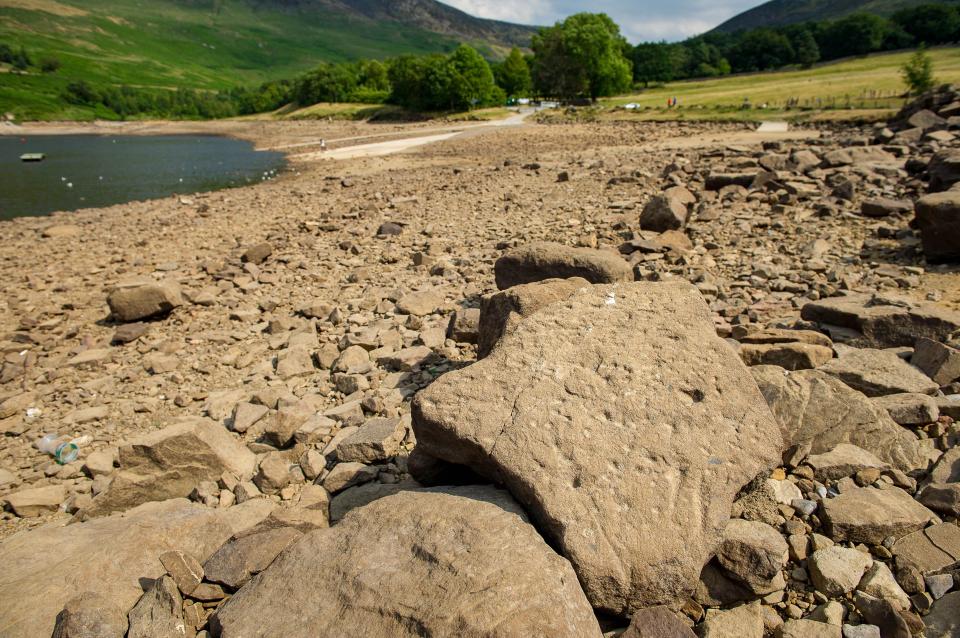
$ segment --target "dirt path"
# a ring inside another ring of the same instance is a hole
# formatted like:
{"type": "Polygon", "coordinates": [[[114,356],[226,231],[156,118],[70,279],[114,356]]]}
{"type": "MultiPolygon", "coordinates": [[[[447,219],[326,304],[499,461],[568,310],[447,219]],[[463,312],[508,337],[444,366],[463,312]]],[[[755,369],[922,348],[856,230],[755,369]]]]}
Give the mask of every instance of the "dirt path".
{"type": "MultiPolygon", "coordinates": [[[[510,126],[520,124],[531,111],[516,114],[500,120],[494,120],[478,123],[465,124],[456,126],[446,126],[416,129],[418,136],[429,134],[452,133],[458,133],[470,130],[494,126],[510,126]]],[[[343,142],[374,139],[390,135],[405,135],[404,130],[384,133],[379,133],[329,139],[324,139],[328,143],[333,144],[343,142]]],[[[315,146],[319,146],[321,139],[315,139],[302,142],[269,146],[260,148],[256,150],[269,151],[276,151],[315,146]]]]}
{"type": "MultiPolygon", "coordinates": [[[[329,150],[298,154],[289,156],[290,161],[304,162],[323,160],[339,160],[356,158],[381,156],[401,152],[433,143],[448,140],[465,133],[474,133],[483,129],[522,126],[529,112],[514,115],[507,118],[463,127],[443,127],[432,129],[423,129],[416,131],[417,135],[404,138],[338,148],[329,150]],[[445,131],[430,135],[421,134],[434,131],[445,131]]],[[[370,135],[336,139],[326,141],[333,143],[349,140],[370,139],[383,136],[381,135],[370,135]]],[[[305,142],[299,144],[283,146],[264,150],[279,150],[285,148],[316,146],[318,142],[305,142]]]]}

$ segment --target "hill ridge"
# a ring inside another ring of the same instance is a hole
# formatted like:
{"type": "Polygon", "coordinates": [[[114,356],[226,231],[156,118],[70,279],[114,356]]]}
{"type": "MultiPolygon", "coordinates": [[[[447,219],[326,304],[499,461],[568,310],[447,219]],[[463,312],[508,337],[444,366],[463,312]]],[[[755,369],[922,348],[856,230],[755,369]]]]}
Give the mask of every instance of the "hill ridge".
{"type": "Polygon", "coordinates": [[[834,20],[856,12],[865,12],[888,16],[901,9],[920,5],[936,0],[772,0],[737,15],[713,29],[710,33],[729,33],[762,27],[778,27],[801,22],[811,21],[834,20]]]}

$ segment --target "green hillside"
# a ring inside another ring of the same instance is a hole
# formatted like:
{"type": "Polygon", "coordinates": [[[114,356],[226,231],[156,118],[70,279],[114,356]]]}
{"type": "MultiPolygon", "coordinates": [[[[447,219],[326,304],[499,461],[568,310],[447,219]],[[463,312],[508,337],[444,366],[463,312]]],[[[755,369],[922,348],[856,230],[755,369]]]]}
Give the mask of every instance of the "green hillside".
{"type": "Polygon", "coordinates": [[[865,12],[888,16],[901,9],[928,3],[932,0],[772,0],[738,15],[715,28],[715,32],[729,33],[762,27],[775,27],[809,21],[835,20],[857,12],[865,12]]]}
{"type": "Polygon", "coordinates": [[[383,58],[401,54],[451,51],[462,40],[470,43],[489,56],[496,56],[514,43],[525,44],[533,29],[475,18],[430,0],[400,0],[408,11],[397,16],[398,3],[381,0],[0,0],[0,44],[25,48],[35,62],[54,57],[63,65],[53,74],[31,67],[26,75],[10,73],[10,68],[0,64],[0,113],[12,112],[19,118],[44,117],[56,110],[59,117],[88,116],[92,114],[64,112],[57,98],[69,81],[81,79],[94,84],[132,85],[140,87],[218,89],[295,76],[322,61],[341,61],[362,58],[383,58]]]}

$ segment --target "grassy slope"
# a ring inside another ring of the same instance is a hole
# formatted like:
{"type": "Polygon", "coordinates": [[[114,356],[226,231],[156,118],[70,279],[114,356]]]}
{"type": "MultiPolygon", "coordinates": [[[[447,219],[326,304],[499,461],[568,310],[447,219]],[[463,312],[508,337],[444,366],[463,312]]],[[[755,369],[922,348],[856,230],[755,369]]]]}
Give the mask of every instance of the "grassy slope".
{"type": "MultiPolygon", "coordinates": [[[[899,70],[911,53],[877,54],[876,55],[829,64],[806,70],[765,73],[706,80],[674,83],[644,91],[640,94],[607,100],[607,106],[620,106],[633,102],[645,107],[630,117],[649,119],[773,119],[800,113],[810,116],[821,110],[846,109],[847,105],[859,111],[885,111],[899,108],[904,102],[900,95],[906,90],[899,70]],[[746,96],[754,107],[767,103],[768,109],[739,110],[746,96]],[[785,102],[791,98],[799,98],[801,109],[785,110],[785,102]],[[680,109],[666,109],[666,102],[671,95],[680,99],[680,109]]],[[[960,48],[949,47],[931,50],[936,76],[939,82],[960,83],[960,48]]]]}
{"type": "MultiPolygon", "coordinates": [[[[333,13],[307,21],[297,14],[274,11],[258,12],[241,3],[227,3],[222,13],[175,4],[169,0],[0,0],[0,42],[26,47],[35,60],[54,56],[64,64],[56,74],[42,75],[35,69],[26,77],[0,72],[0,113],[10,111],[22,118],[49,116],[59,93],[70,79],[81,78],[94,82],[171,88],[180,87],[215,89],[293,76],[322,60],[335,61],[367,57],[381,58],[406,53],[421,53],[450,50],[456,45],[451,38],[393,24],[346,19],[333,13]]],[[[88,110],[76,109],[61,114],[65,117],[93,116],[88,110]]]]}

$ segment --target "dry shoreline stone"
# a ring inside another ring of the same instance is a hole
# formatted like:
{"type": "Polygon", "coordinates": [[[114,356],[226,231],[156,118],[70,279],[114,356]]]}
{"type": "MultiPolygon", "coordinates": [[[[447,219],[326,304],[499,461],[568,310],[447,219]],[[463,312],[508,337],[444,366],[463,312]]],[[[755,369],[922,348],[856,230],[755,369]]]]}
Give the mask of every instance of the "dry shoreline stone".
{"type": "Polygon", "coordinates": [[[937,304],[916,301],[893,295],[850,294],[846,296],[834,297],[806,304],[801,311],[802,318],[826,326],[834,326],[856,331],[860,335],[850,344],[859,347],[888,348],[902,346],[912,347],[917,340],[923,337],[942,342],[960,329],[960,313],[937,304]]]}
{"type": "Polygon", "coordinates": [[[871,397],[905,393],[934,394],[938,388],[937,384],[917,368],[904,361],[894,351],[864,348],[847,350],[841,353],[840,357],[826,363],[819,370],[835,376],[851,387],[871,397]]]}
{"type": "Polygon", "coordinates": [[[817,370],[790,372],[775,366],[758,366],[750,369],[761,391],[781,425],[786,445],[810,445],[810,453],[817,454],[829,452],[842,443],[855,444],[905,472],[924,465],[924,458],[919,450],[916,436],[898,425],[884,408],[832,376],[817,370]]]}
{"type": "Polygon", "coordinates": [[[497,288],[503,290],[521,284],[526,284],[553,278],[581,277],[594,284],[601,283],[627,282],[633,280],[633,273],[628,263],[617,254],[613,252],[583,248],[574,248],[551,242],[541,242],[519,247],[508,251],[497,260],[494,267],[497,288]]]}
{"type": "Polygon", "coordinates": [[[684,283],[635,283],[591,286],[526,318],[486,359],[440,378],[414,399],[414,428],[418,443],[429,456],[468,467],[506,486],[526,508],[542,531],[571,560],[594,607],[621,614],[657,604],[677,603],[693,591],[703,564],[716,549],[738,489],[779,460],[782,445],[778,427],[745,367],[731,348],[716,335],[707,306],[696,288],[684,283]]]}
{"type": "Polygon", "coordinates": [[[124,323],[130,323],[166,315],[183,303],[179,287],[175,282],[156,282],[148,279],[119,283],[108,296],[107,301],[110,308],[112,317],[117,321],[124,323]]]}
{"type": "Polygon", "coordinates": [[[825,522],[833,540],[877,545],[889,537],[899,538],[922,529],[931,521],[939,520],[934,513],[916,501],[905,491],[895,487],[882,490],[868,487],[846,491],[835,498],[823,500],[823,513],[825,522]]]}
{"type": "Polygon", "coordinates": [[[580,277],[573,277],[565,279],[550,279],[527,284],[520,284],[484,297],[481,303],[479,322],[478,359],[488,355],[503,336],[513,331],[522,319],[553,303],[569,298],[576,290],[589,286],[590,282],[580,277]]]}
{"type": "Polygon", "coordinates": [[[215,481],[226,471],[244,479],[252,477],[257,458],[221,425],[209,420],[197,418],[188,420],[130,440],[119,447],[120,469],[112,474],[109,487],[94,498],[91,507],[81,513],[83,518],[99,516],[126,509],[151,501],[159,501],[188,496],[200,482],[206,480],[215,481]]]}
{"type": "Polygon", "coordinates": [[[333,528],[310,533],[290,547],[223,606],[212,620],[213,632],[221,638],[283,636],[290,638],[332,635],[369,638],[433,635],[600,637],[600,628],[569,563],[554,552],[527,522],[522,511],[505,492],[488,487],[463,487],[400,493],[385,497],[350,513],[333,528]]]}
{"type": "Polygon", "coordinates": [[[268,501],[260,500],[223,510],[211,509],[180,499],[156,503],[149,503],[120,514],[71,525],[53,523],[8,537],[0,546],[0,592],[0,636],[47,636],[53,631],[57,615],[77,593],[89,592],[109,600],[126,613],[143,594],[142,580],[160,578],[166,571],[157,557],[166,551],[179,549],[203,561],[234,534],[257,524],[267,516],[273,507],[268,501]]]}

